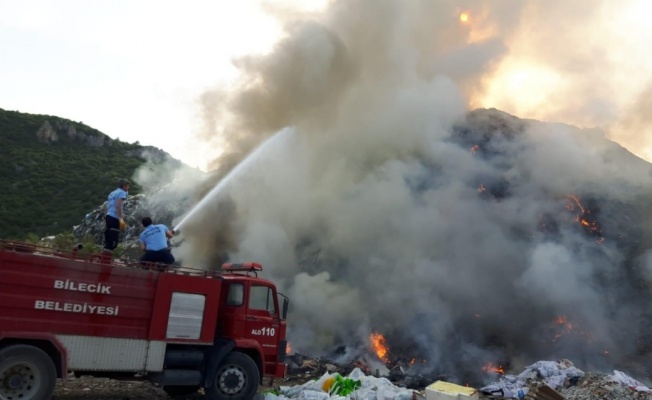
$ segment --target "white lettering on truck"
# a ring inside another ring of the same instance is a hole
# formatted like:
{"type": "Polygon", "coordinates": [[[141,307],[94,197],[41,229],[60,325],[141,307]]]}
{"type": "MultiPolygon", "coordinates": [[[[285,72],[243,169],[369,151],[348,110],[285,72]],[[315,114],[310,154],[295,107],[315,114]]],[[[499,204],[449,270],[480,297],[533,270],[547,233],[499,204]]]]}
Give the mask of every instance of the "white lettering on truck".
{"type": "Polygon", "coordinates": [[[251,335],[258,336],[274,336],[275,334],[275,328],[271,327],[264,327],[260,329],[252,329],[251,334],[251,335]]]}
{"type": "Polygon", "coordinates": [[[54,280],[54,288],[64,290],[84,292],[104,294],[111,294],[111,286],[106,286],[100,283],[83,283],[67,280],[54,280]]]}
{"type": "Polygon", "coordinates": [[[68,303],[52,301],[36,300],[34,308],[41,310],[48,310],[65,312],[80,313],[103,315],[117,316],[119,311],[119,306],[98,306],[85,303],[68,303]]]}

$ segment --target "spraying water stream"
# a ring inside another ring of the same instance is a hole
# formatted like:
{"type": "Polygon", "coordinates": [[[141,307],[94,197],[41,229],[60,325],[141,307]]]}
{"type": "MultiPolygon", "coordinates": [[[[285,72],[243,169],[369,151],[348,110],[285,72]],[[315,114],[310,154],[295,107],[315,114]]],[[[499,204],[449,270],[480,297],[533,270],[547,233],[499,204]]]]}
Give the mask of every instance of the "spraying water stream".
{"type": "Polygon", "coordinates": [[[218,184],[191,209],[173,229],[178,232],[182,226],[189,220],[190,220],[205,206],[218,199],[225,189],[227,189],[232,180],[239,176],[248,169],[263,155],[265,150],[291,133],[292,129],[286,128],[276,133],[266,140],[247,156],[234,168],[218,182],[218,184]]]}

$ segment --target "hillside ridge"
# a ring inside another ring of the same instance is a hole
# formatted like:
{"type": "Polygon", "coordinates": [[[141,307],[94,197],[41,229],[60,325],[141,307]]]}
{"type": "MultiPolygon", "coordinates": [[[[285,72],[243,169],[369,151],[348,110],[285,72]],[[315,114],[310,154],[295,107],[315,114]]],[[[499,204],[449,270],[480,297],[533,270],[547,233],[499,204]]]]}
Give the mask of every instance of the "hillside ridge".
{"type": "MultiPolygon", "coordinates": [[[[110,137],[102,132],[83,123],[55,116],[25,113],[0,109],[0,184],[4,189],[0,194],[0,239],[23,239],[47,236],[70,231],[88,211],[102,203],[119,178],[124,177],[131,178],[139,167],[147,163],[170,163],[180,167],[182,163],[156,147],[124,142],[110,137]]],[[[134,182],[130,192],[137,195],[143,189],[134,182]]]]}

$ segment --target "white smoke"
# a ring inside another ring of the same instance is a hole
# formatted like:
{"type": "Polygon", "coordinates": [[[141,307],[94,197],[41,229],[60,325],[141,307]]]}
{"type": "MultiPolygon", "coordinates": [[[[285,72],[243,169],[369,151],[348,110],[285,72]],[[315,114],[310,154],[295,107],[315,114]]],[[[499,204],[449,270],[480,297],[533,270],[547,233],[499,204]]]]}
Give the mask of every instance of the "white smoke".
{"type": "MultiPolygon", "coordinates": [[[[220,248],[233,261],[261,261],[269,275],[292,300],[288,337],[294,350],[311,353],[329,352],[337,345],[366,346],[370,332],[376,330],[388,336],[389,344],[417,350],[431,368],[459,374],[498,357],[514,363],[536,356],[580,357],[583,363],[597,362],[596,349],[631,355],[633,343],[620,345],[612,323],[637,317],[639,303],[614,316],[626,295],[621,289],[630,254],[621,246],[619,232],[589,233],[567,208],[570,196],[588,195],[605,201],[600,217],[607,217],[608,204],[649,198],[650,168],[644,161],[626,161],[629,154],[594,131],[522,120],[489,109],[467,115],[470,94],[482,75],[503,58],[508,47],[495,35],[468,45],[468,31],[458,24],[459,4],[443,1],[419,2],[360,0],[333,2],[323,15],[288,24],[287,35],[269,55],[241,59],[242,82],[234,91],[215,90],[204,94],[207,139],[229,144],[215,164],[218,178],[226,176],[231,182],[218,201],[200,212],[181,251],[185,259],[201,258],[202,265],[215,255],[201,250],[220,248]],[[556,315],[574,320],[581,340],[592,343],[589,348],[555,343],[566,327],[554,324],[556,315]],[[262,149],[245,173],[229,176],[227,171],[267,137],[277,135],[273,146],[262,149]]],[[[512,29],[507,20],[492,20],[501,33],[512,29]]],[[[500,17],[498,11],[516,3],[500,2],[487,16],[500,17]]],[[[510,15],[518,14],[523,6],[515,6],[510,15]]],[[[639,241],[638,251],[648,245],[639,241]]]]}

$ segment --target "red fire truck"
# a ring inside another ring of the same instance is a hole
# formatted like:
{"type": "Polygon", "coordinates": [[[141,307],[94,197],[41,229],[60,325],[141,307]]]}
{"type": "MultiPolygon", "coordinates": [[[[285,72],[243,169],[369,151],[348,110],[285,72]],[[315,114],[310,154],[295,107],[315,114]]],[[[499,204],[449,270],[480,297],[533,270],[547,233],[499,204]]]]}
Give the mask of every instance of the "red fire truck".
{"type": "Polygon", "coordinates": [[[285,376],[286,320],[288,298],[277,292],[274,283],[256,276],[263,268],[257,263],[225,264],[220,271],[198,270],[113,262],[105,265],[96,257],[38,247],[22,243],[0,241],[0,399],[50,399],[58,378],[66,378],[69,373],[116,378],[142,376],[161,386],[167,392],[174,395],[189,394],[203,388],[208,399],[248,400],[255,395],[263,378],[281,378],[285,376]]]}

